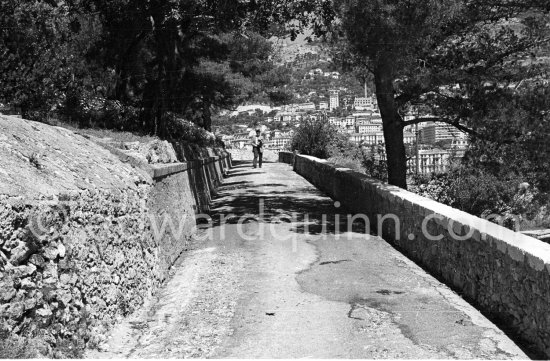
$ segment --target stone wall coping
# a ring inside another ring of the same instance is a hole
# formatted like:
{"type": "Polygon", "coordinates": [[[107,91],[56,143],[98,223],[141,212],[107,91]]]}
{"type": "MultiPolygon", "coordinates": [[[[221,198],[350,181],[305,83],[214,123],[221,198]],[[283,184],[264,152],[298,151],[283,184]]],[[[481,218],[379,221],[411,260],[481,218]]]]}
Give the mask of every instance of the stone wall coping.
{"type": "Polygon", "coordinates": [[[519,262],[526,262],[529,266],[538,271],[546,269],[550,274],[550,245],[535,238],[521,233],[513,231],[494,223],[413,193],[395,186],[389,185],[360,174],[350,169],[333,164],[328,161],[305,155],[296,156],[320,165],[333,167],[337,173],[347,173],[349,176],[359,178],[358,181],[376,187],[384,199],[392,201],[398,198],[399,202],[410,203],[412,210],[415,204],[425,217],[431,214],[440,215],[446,225],[452,223],[453,230],[461,229],[467,232],[472,228],[474,233],[473,240],[479,237],[480,241],[491,243],[501,252],[508,255],[513,259],[519,262]]]}
{"type": "Polygon", "coordinates": [[[188,162],[183,163],[163,164],[151,165],[153,172],[153,178],[156,179],[183,172],[188,169],[188,162]]]}
{"type": "Polygon", "coordinates": [[[205,158],[197,159],[185,162],[166,164],[150,164],[151,172],[150,171],[151,176],[155,179],[166,177],[175,174],[179,173],[184,172],[190,169],[195,169],[228,158],[229,154],[221,156],[216,156],[205,158]]]}
{"type": "Polygon", "coordinates": [[[122,162],[131,164],[133,167],[141,170],[151,177],[153,180],[184,172],[190,169],[195,169],[223,160],[227,159],[231,156],[227,151],[223,151],[224,155],[218,155],[195,159],[183,162],[171,163],[162,163],[150,164],[123,151],[100,139],[93,139],[96,143],[108,150],[119,158],[122,162]]]}

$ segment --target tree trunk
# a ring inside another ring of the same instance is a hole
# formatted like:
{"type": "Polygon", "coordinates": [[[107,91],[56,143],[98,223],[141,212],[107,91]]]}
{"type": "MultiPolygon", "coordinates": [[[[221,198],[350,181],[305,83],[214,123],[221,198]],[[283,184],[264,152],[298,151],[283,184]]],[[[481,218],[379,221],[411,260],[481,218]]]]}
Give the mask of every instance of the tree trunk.
{"type": "Polygon", "coordinates": [[[153,78],[149,78],[146,83],[142,98],[142,111],[140,116],[142,131],[150,135],[154,135],[155,133],[154,117],[155,105],[155,92],[157,88],[156,82],[153,78]]]}
{"type": "Polygon", "coordinates": [[[403,136],[402,120],[399,114],[394,95],[392,70],[389,56],[384,59],[380,59],[375,70],[375,79],[377,99],[382,118],[388,169],[388,183],[406,189],[407,185],[406,181],[407,165],[406,154],[403,136]]]}
{"type": "Polygon", "coordinates": [[[202,113],[203,121],[203,128],[207,131],[211,131],[212,126],[211,128],[212,123],[211,116],[210,105],[207,103],[206,102],[203,106],[203,115],[202,113]]]}
{"type": "Polygon", "coordinates": [[[26,106],[21,105],[20,107],[21,117],[24,119],[28,119],[29,114],[28,109],[26,106]]]}

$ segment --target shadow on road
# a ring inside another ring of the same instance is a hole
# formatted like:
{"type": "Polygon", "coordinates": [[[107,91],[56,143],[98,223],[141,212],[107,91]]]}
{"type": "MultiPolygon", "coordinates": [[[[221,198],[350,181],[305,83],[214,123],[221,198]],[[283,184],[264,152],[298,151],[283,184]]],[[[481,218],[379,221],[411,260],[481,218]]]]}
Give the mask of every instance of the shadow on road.
{"type": "MultiPolygon", "coordinates": [[[[336,204],[322,193],[311,187],[302,187],[281,183],[262,183],[250,181],[229,181],[220,187],[217,195],[214,199],[210,215],[213,219],[213,226],[219,226],[223,224],[231,224],[255,222],[261,220],[267,223],[293,223],[293,231],[297,233],[314,235],[325,234],[339,234],[351,231],[359,233],[370,233],[363,220],[358,220],[350,226],[348,215],[354,215],[345,208],[336,204]],[[234,216],[228,218],[229,214],[234,216]],[[246,216],[246,220],[241,219],[246,216]]],[[[254,172],[241,172],[237,170],[228,175],[228,180],[241,176],[246,177],[258,174],[254,172]]]]}

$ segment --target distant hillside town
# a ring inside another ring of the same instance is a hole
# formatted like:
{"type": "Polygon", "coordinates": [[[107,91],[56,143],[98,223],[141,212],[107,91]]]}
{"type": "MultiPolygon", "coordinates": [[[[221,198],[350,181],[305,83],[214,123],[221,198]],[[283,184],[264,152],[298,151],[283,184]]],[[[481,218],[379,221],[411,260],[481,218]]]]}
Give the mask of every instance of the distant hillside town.
{"type": "MultiPolygon", "coordinates": [[[[347,134],[350,141],[358,146],[371,149],[379,160],[385,160],[384,137],[382,119],[378,106],[376,94],[370,93],[365,86],[365,94],[343,101],[340,96],[340,91],[336,89],[330,90],[328,99],[291,104],[278,107],[272,107],[265,105],[250,105],[239,107],[233,116],[245,113],[249,115],[260,114],[258,125],[250,124],[236,124],[238,131],[232,134],[223,134],[222,138],[227,147],[241,149],[248,146],[250,136],[256,127],[260,127],[267,141],[266,148],[274,151],[289,150],[294,131],[304,120],[326,119],[342,133],[347,134]]],[[[468,144],[467,135],[449,124],[434,121],[407,127],[404,131],[404,142],[412,150],[409,159],[409,172],[413,173],[426,174],[445,171],[452,160],[463,156],[468,144]]],[[[333,73],[323,72],[319,69],[314,69],[307,73],[312,76],[333,77],[340,76],[333,73]]],[[[406,115],[407,121],[420,115],[406,115]]],[[[422,117],[429,117],[429,114],[423,114],[422,117]]]]}

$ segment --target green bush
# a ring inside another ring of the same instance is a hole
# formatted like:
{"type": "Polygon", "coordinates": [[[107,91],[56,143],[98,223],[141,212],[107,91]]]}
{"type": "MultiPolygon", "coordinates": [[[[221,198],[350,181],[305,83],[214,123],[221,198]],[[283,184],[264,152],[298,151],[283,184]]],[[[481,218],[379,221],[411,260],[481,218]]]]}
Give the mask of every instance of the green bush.
{"type": "Polygon", "coordinates": [[[221,140],[219,139],[211,132],[206,131],[205,129],[198,126],[192,122],[182,119],[173,114],[167,114],[164,119],[167,132],[172,140],[181,141],[196,144],[200,146],[219,146],[221,140]]]}
{"type": "MultiPolygon", "coordinates": [[[[64,119],[68,121],[71,125],[76,125],[80,128],[108,129],[109,130],[132,132],[139,135],[144,135],[148,133],[148,129],[142,127],[140,111],[136,108],[131,106],[126,106],[118,101],[108,100],[97,98],[92,98],[85,101],[75,94],[67,98],[61,110],[64,119]]],[[[216,138],[214,134],[205,130],[192,122],[185,120],[172,113],[167,113],[162,117],[163,125],[166,130],[164,138],[196,144],[202,146],[222,146],[221,139],[216,138]]]]}
{"type": "Polygon", "coordinates": [[[360,160],[355,158],[349,157],[346,156],[342,154],[338,154],[333,156],[328,159],[330,162],[346,168],[349,168],[355,171],[359,172],[363,172],[364,170],[360,160]]]}
{"type": "Polygon", "coordinates": [[[291,150],[296,151],[302,154],[308,155],[323,159],[327,159],[336,154],[338,149],[342,146],[343,139],[343,135],[339,134],[337,128],[330,124],[327,119],[307,119],[303,120],[295,133],[291,143],[291,150]]]}
{"type": "Polygon", "coordinates": [[[507,210],[512,199],[520,182],[516,179],[500,179],[486,172],[469,170],[463,167],[459,167],[442,174],[435,174],[428,177],[419,177],[415,179],[416,186],[411,188],[416,192],[422,195],[477,216],[487,212],[494,213],[501,213],[507,210]]]}
{"type": "Polygon", "coordinates": [[[382,152],[378,152],[379,156],[376,158],[376,151],[373,146],[373,149],[369,151],[363,151],[361,164],[362,164],[365,174],[372,178],[387,182],[388,176],[388,171],[387,162],[383,159],[381,157],[382,152]]]}
{"type": "Polygon", "coordinates": [[[536,187],[529,186],[522,189],[520,185],[525,183],[523,178],[512,173],[505,176],[498,177],[486,171],[462,165],[451,169],[448,173],[414,177],[410,190],[421,195],[466,212],[476,216],[485,218],[490,215],[500,215],[500,219],[494,220],[503,222],[504,226],[514,230],[518,219],[522,230],[545,227],[550,226],[550,215],[548,214],[550,197],[547,193],[540,192],[536,187]]]}
{"type": "Polygon", "coordinates": [[[59,109],[59,112],[63,120],[77,125],[81,128],[98,128],[122,131],[130,131],[143,133],[145,129],[141,126],[139,109],[132,106],[124,105],[120,102],[115,100],[111,100],[95,97],[90,97],[80,94],[73,93],[68,95],[59,109]]]}

